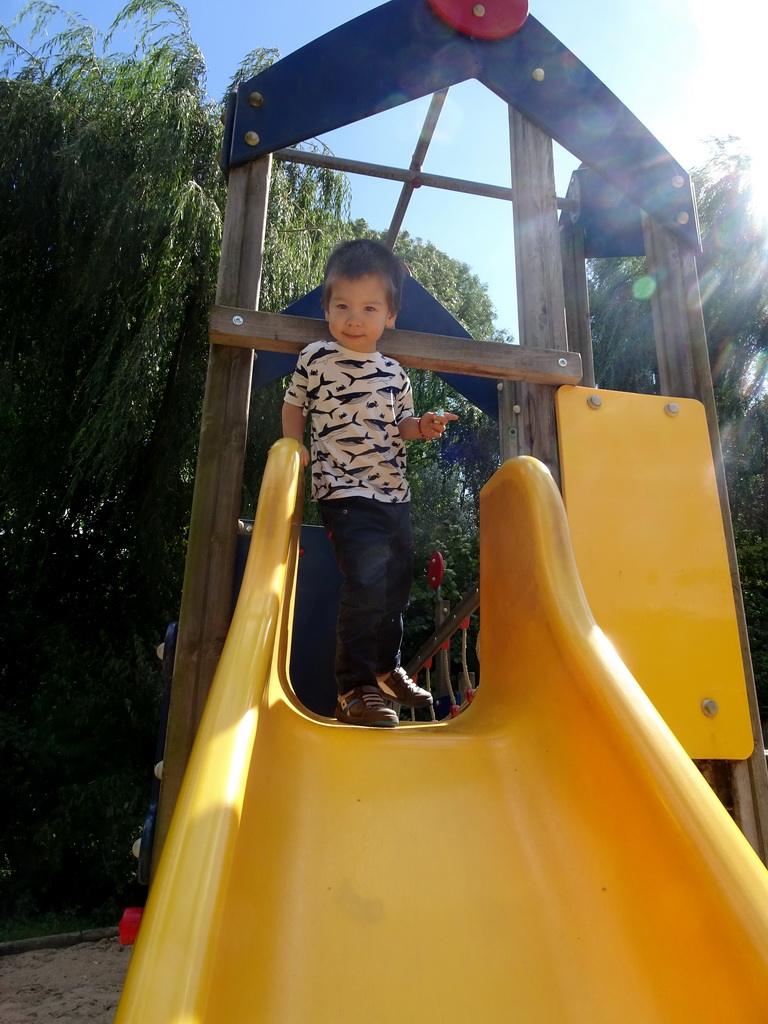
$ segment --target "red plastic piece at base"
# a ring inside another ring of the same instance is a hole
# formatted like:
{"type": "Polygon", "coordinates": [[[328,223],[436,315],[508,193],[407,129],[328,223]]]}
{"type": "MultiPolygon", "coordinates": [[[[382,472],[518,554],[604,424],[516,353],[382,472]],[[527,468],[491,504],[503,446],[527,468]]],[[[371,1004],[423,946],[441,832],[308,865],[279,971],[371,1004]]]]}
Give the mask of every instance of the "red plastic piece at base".
{"type": "Polygon", "coordinates": [[[459,717],[460,712],[460,707],[454,703],[451,707],[450,714],[451,718],[459,717]]]}
{"type": "Polygon", "coordinates": [[[450,648],[450,638],[449,638],[442,644],[441,649],[442,650],[449,650],[450,648]]]}
{"type": "Polygon", "coordinates": [[[470,618],[472,617],[468,617],[461,623],[460,627],[462,630],[466,630],[469,628],[470,622],[470,618]]]}
{"type": "Polygon", "coordinates": [[[528,0],[461,0],[428,0],[429,5],[437,16],[453,28],[466,35],[480,39],[499,39],[508,37],[521,29],[528,15],[528,0]]]}
{"type": "Polygon", "coordinates": [[[437,590],[442,582],[444,571],[444,560],[442,555],[439,551],[435,551],[430,558],[428,566],[428,584],[432,589],[437,590]]]}
{"type": "Polygon", "coordinates": [[[143,907],[129,907],[125,909],[119,924],[119,936],[121,945],[130,945],[134,943],[140,924],[143,912],[143,907]]]}

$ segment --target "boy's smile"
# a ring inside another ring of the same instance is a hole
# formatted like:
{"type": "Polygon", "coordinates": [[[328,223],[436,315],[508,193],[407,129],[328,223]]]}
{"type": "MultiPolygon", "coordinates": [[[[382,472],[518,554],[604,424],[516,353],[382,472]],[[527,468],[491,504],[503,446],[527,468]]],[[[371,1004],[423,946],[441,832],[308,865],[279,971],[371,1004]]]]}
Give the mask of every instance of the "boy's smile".
{"type": "Polygon", "coordinates": [[[362,353],[374,352],[384,329],[394,325],[396,314],[390,312],[388,295],[382,279],[376,274],[367,274],[355,279],[340,277],[333,284],[329,303],[325,313],[331,335],[343,347],[362,353]]]}

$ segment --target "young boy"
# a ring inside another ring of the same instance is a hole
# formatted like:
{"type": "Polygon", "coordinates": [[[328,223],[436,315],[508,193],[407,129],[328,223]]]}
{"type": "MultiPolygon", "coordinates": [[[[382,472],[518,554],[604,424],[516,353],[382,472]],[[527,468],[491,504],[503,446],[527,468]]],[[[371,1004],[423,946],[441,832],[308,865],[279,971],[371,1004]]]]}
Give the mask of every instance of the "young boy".
{"type": "Polygon", "coordinates": [[[343,577],[337,626],[336,677],[339,694],[335,718],[351,725],[396,727],[399,717],[385,702],[385,697],[412,708],[432,704],[430,692],[417,686],[399,665],[403,629],[402,616],[408,603],[413,575],[413,541],[410,517],[410,490],[405,477],[405,439],[437,439],[455,414],[429,412],[415,418],[409,379],[397,361],[376,351],[384,327],[393,327],[400,305],[404,266],[384,244],[363,239],[343,243],[333,251],[324,270],[323,305],[333,342],[317,341],[302,350],[282,408],[283,435],[299,441],[303,466],[311,462],[303,441],[307,414],[312,414],[312,491],[343,577]]]}

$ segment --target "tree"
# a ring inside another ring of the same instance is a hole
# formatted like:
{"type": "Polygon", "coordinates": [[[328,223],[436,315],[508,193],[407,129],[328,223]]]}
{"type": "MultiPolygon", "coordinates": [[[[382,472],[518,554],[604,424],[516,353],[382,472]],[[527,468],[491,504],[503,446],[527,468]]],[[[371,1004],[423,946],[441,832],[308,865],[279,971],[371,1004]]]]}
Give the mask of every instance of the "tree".
{"type": "Polygon", "coordinates": [[[625,257],[616,259],[602,259],[590,261],[588,268],[590,315],[596,372],[599,386],[606,389],[645,393],[658,393],[659,381],[649,291],[643,286],[647,281],[644,257],[625,257]]]}
{"type": "MultiPolygon", "coordinates": [[[[120,906],[135,868],[129,849],[141,822],[151,774],[159,683],[153,648],[178,609],[201,398],[206,371],[208,310],[214,298],[225,184],[217,163],[222,131],[219,106],[206,95],[203,57],[190,36],[186,13],[174,0],[131,0],[112,29],[132,24],[136,33],[133,52],[117,53],[77,15],[33,54],[14,43],[7,27],[0,30],[6,77],[0,81],[0,122],[6,143],[0,154],[0,300],[4,327],[0,345],[0,465],[2,558],[8,587],[0,611],[0,788],[4,914],[83,907],[120,906]]],[[[311,268],[327,252],[345,210],[346,182],[331,171],[276,167],[263,307],[279,308],[308,284],[311,268]]],[[[36,1],[23,14],[36,20],[38,39],[59,9],[36,1]]],[[[276,51],[258,50],[245,59],[242,77],[274,59],[276,51]]]]}

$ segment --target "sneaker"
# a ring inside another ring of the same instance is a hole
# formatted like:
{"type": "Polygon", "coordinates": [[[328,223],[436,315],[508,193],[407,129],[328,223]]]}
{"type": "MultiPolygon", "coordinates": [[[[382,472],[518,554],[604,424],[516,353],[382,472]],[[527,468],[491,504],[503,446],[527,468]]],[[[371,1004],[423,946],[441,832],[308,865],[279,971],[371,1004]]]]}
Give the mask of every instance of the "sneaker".
{"type": "Polygon", "coordinates": [[[397,667],[387,676],[383,679],[378,680],[378,685],[384,696],[407,707],[416,708],[428,706],[433,703],[432,695],[428,690],[420,688],[407,674],[402,667],[397,667]]]}
{"type": "Polygon", "coordinates": [[[386,705],[381,693],[377,687],[365,685],[353,689],[347,693],[339,696],[335,713],[336,719],[347,724],[375,727],[393,727],[397,726],[399,719],[395,711],[386,705]]]}

